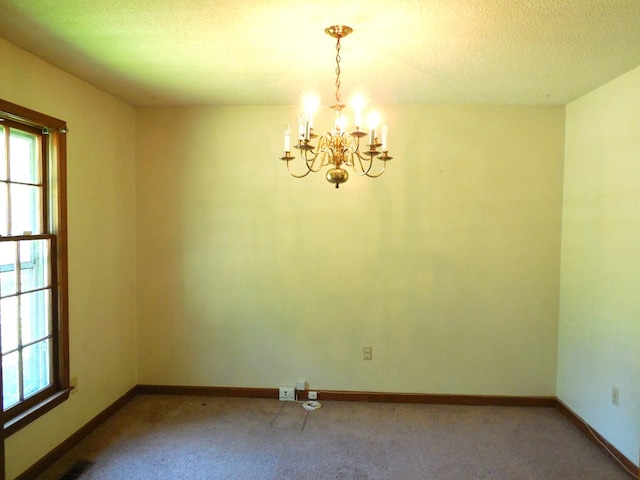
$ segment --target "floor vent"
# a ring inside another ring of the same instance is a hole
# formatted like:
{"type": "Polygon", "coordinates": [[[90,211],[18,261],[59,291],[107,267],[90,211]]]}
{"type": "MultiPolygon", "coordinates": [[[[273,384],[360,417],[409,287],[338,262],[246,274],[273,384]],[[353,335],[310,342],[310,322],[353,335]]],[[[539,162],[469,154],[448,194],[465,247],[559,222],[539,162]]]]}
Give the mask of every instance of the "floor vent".
{"type": "Polygon", "coordinates": [[[86,471],[92,466],[94,465],[94,462],[82,460],[75,463],[70,470],[61,477],[60,480],[74,480],[80,478],[82,474],[86,471]]]}

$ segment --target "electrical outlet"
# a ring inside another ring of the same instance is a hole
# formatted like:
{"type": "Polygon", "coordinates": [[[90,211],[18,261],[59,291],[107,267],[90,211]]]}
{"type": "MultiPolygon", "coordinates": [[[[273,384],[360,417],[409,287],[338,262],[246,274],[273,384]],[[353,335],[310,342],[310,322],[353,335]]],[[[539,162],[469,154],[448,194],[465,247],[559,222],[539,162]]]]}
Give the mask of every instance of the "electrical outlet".
{"type": "Polygon", "coordinates": [[[372,360],[372,347],[370,346],[366,346],[364,347],[363,348],[363,359],[366,360],[372,360]]]}
{"type": "Polygon", "coordinates": [[[612,389],[612,397],[611,397],[613,405],[618,406],[619,406],[619,389],[617,386],[613,386],[612,389]]]}
{"type": "Polygon", "coordinates": [[[279,400],[284,401],[295,401],[295,387],[280,387],[279,390],[279,400]]]}
{"type": "Polygon", "coordinates": [[[308,391],[308,399],[311,400],[317,400],[318,391],[308,391]]]}

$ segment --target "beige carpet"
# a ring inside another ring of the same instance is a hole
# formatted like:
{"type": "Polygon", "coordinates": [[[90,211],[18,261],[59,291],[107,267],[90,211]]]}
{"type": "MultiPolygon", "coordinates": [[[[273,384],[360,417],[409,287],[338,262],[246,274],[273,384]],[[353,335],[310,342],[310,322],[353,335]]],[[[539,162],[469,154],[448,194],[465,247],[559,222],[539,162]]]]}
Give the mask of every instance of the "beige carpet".
{"type": "Polygon", "coordinates": [[[81,480],[246,479],[413,479],[453,480],[464,479],[553,479],[628,480],[632,477],[588,440],[556,410],[544,408],[462,406],[336,402],[324,402],[321,409],[309,413],[298,403],[273,400],[183,396],[139,395],[37,480],[58,480],[78,460],[90,460],[96,464],[81,476],[81,480]]]}

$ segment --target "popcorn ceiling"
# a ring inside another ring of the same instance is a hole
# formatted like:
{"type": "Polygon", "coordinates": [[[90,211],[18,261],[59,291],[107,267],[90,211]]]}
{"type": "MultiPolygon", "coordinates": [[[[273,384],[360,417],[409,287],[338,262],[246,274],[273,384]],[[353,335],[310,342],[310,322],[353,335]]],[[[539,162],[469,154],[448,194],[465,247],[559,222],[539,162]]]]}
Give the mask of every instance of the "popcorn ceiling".
{"type": "Polygon", "coordinates": [[[410,0],[357,2],[277,0],[220,1],[188,0],[112,0],[108,3],[85,0],[0,0],[0,37],[134,105],[256,105],[297,104],[304,89],[315,90],[328,105],[334,92],[335,42],[323,32],[325,27],[335,24],[349,24],[355,31],[342,41],[341,88],[344,97],[361,90],[378,104],[438,103],[564,104],[640,65],[640,0],[410,0]]]}

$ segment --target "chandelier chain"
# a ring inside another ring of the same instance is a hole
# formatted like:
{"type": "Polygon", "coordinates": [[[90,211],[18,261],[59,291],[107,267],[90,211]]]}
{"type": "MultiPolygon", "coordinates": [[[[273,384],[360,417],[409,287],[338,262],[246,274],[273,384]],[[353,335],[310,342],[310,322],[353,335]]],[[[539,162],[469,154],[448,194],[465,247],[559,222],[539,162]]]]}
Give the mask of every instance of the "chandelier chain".
{"type": "Polygon", "coordinates": [[[340,75],[341,72],[340,67],[340,63],[341,59],[340,52],[341,47],[340,42],[340,38],[338,36],[336,46],[336,67],[335,71],[336,75],[336,79],[335,83],[336,89],[336,103],[340,105],[340,84],[341,86],[340,75]]]}

